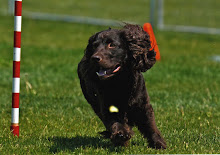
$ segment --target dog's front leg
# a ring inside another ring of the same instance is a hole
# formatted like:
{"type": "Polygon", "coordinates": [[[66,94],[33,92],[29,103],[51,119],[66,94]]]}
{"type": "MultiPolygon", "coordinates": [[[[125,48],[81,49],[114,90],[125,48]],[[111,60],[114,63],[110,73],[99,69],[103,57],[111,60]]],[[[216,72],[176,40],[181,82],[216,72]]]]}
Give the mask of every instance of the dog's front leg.
{"type": "Polygon", "coordinates": [[[133,134],[132,126],[128,125],[127,123],[127,119],[125,114],[123,113],[110,113],[110,112],[105,114],[105,118],[103,122],[105,126],[107,131],[101,132],[102,135],[106,138],[110,138],[110,139],[115,146],[128,146],[130,140],[134,133],[133,134]]]}
{"type": "Polygon", "coordinates": [[[110,129],[111,130],[111,134],[110,138],[114,145],[117,146],[128,146],[129,142],[129,141],[133,135],[134,134],[132,130],[132,129],[133,128],[128,125],[124,123],[125,124],[118,123],[120,122],[116,122],[114,123],[113,123],[110,129]]]}
{"type": "Polygon", "coordinates": [[[166,147],[166,143],[162,136],[161,135],[160,131],[157,128],[155,121],[154,112],[152,107],[149,103],[147,104],[146,104],[144,108],[139,110],[138,111],[136,114],[136,124],[138,127],[138,128],[140,131],[148,141],[150,147],[158,149],[165,149],[166,147]]]}

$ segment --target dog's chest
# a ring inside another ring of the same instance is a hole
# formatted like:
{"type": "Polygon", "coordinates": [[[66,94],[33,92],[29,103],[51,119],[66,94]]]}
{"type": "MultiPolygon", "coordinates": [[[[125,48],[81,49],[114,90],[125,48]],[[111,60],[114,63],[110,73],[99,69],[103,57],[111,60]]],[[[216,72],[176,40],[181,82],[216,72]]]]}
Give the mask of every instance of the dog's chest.
{"type": "Polygon", "coordinates": [[[129,84],[125,82],[115,82],[117,83],[112,83],[104,85],[103,86],[100,93],[102,94],[102,97],[101,101],[105,106],[109,106],[113,105],[119,107],[123,107],[128,105],[129,98],[130,94],[130,91],[129,84]]]}

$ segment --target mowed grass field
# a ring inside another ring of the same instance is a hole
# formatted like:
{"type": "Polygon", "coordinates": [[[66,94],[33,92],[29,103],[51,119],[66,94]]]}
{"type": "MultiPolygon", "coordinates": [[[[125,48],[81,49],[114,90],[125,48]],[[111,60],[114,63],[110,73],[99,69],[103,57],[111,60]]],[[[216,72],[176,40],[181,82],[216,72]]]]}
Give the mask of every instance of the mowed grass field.
{"type": "Polygon", "coordinates": [[[104,27],[69,23],[42,21],[37,21],[23,18],[22,35],[21,76],[20,111],[20,138],[12,136],[9,130],[11,121],[11,100],[12,78],[13,42],[13,17],[5,16],[0,16],[0,120],[0,154],[147,154],[162,153],[171,154],[175,153],[196,154],[201,153],[206,154],[210,153],[214,154],[220,153],[220,62],[212,61],[211,56],[220,55],[220,35],[207,35],[184,33],[155,31],[161,54],[161,61],[157,62],[153,68],[144,74],[147,88],[151,98],[151,103],[154,109],[157,124],[167,142],[168,148],[165,150],[156,150],[147,147],[147,142],[134,127],[135,135],[127,148],[119,147],[114,147],[111,142],[100,137],[99,132],[105,129],[102,123],[94,113],[84,98],[81,91],[76,71],[78,63],[82,57],[89,37],[96,32],[109,27],[104,27]]]}

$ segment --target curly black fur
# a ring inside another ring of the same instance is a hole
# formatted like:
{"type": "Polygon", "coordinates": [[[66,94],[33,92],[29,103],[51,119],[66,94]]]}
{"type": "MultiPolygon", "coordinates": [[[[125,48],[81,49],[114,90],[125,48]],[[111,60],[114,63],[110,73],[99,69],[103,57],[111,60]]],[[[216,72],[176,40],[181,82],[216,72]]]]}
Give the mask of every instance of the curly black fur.
{"type": "Polygon", "coordinates": [[[154,114],[145,85],[145,82],[141,72],[145,72],[153,66],[156,61],[155,56],[155,52],[148,50],[151,48],[149,36],[140,26],[128,24],[119,30],[115,29],[110,29],[96,33],[96,34],[90,37],[89,42],[85,51],[85,54],[78,66],[78,73],[82,90],[85,97],[95,112],[102,121],[107,130],[101,133],[104,137],[109,138],[117,146],[126,146],[133,134],[132,128],[135,124],[140,131],[147,139],[150,147],[160,149],[166,149],[166,144],[155,124],[154,114]],[[113,105],[118,108],[120,112],[113,112],[109,111],[109,107],[113,105]]]}

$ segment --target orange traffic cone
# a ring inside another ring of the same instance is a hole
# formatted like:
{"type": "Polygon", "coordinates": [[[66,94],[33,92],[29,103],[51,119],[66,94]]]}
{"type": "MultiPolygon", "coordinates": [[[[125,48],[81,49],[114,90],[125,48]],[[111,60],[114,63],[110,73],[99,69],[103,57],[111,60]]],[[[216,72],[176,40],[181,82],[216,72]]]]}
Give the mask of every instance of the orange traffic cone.
{"type": "Polygon", "coordinates": [[[145,23],[143,26],[144,31],[145,31],[149,34],[151,43],[151,49],[149,50],[153,50],[153,48],[156,53],[156,60],[160,60],[160,54],[158,46],[156,40],[153,30],[153,29],[150,23],[145,23]]]}

